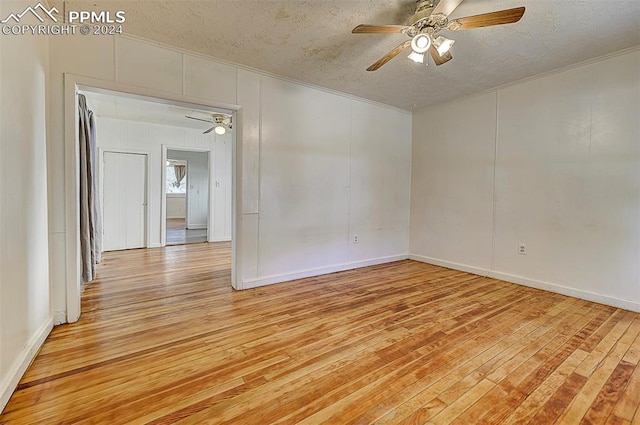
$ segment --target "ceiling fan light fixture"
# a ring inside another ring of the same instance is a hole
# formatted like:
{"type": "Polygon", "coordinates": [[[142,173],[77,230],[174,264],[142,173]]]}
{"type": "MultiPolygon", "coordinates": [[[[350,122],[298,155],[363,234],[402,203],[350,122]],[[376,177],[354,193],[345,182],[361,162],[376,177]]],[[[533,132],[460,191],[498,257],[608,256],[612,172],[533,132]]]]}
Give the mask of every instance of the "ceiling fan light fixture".
{"type": "Polygon", "coordinates": [[[223,135],[227,132],[226,131],[225,127],[221,125],[217,125],[214,129],[215,133],[219,135],[223,135]]]}
{"type": "Polygon", "coordinates": [[[436,48],[440,56],[444,55],[448,52],[455,42],[455,40],[448,39],[442,36],[438,36],[433,42],[434,47],[436,48]]]}
{"type": "Polygon", "coordinates": [[[415,52],[416,51],[412,51],[407,57],[413,61],[417,63],[424,63],[424,54],[415,52]]]}
{"type": "Polygon", "coordinates": [[[411,43],[411,47],[414,53],[423,54],[428,51],[431,45],[431,38],[426,34],[420,33],[413,37],[411,43]]]}

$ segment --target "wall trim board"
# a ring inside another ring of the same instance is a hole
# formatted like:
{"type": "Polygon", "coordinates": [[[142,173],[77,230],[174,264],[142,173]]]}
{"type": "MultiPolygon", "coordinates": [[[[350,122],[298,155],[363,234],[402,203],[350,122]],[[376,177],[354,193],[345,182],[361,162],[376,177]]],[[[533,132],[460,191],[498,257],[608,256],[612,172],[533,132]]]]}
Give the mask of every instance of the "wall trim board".
{"type": "Polygon", "coordinates": [[[7,375],[7,377],[0,385],[0,412],[2,412],[22,377],[31,363],[35,358],[45,340],[50,333],[53,327],[54,318],[50,317],[45,322],[33,335],[21,352],[7,375]]]}
{"type": "Polygon", "coordinates": [[[388,256],[347,263],[338,264],[330,266],[313,269],[304,270],[291,273],[275,275],[244,281],[241,289],[248,289],[306,278],[319,276],[336,272],[350,270],[370,266],[405,260],[409,258],[409,254],[399,254],[401,255],[388,256]]]}
{"type": "Polygon", "coordinates": [[[572,297],[584,300],[640,313],[640,303],[630,300],[622,299],[605,295],[577,289],[554,283],[539,281],[511,274],[488,270],[480,268],[414,254],[410,254],[409,259],[425,263],[462,271],[503,281],[572,297]]]}
{"type": "Polygon", "coordinates": [[[640,303],[630,300],[622,299],[605,295],[577,289],[558,284],[534,280],[515,275],[499,272],[489,272],[489,277],[546,291],[560,294],[593,302],[640,313],[640,303]]]}
{"type": "Polygon", "coordinates": [[[54,314],[53,319],[53,323],[55,326],[66,323],[67,321],[66,316],[66,312],[64,311],[55,311],[54,314]]]}
{"type": "Polygon", "coordinates": [[[413,260],[429,264],[447,268],[462,271],[481,276],[488,276],[489,270],[482,268],[448,261],[436,258],[413,254],[409,254],[408,259],[413,260]]]}
{"type": "Polygon", "coordinates": [[[130,34],[122,34],[113,39],[124,38],[173,51],[184,55],[188,55],[215,62],[220,64],[255,73],[263,76],[270,77],[302,86],[313,89],[340,96],[348,99],[362,102],[385,108],[406,114],[412,115],[412,111],[404,109],[365,98],[305,82],[241,64],[228,61],[218,57],[208,55],[194,51],[165,44],[130,34]]]}
{"type": "Polygon", "coordinates": [[[190,230],[203,229],[207,229],[207,224],[189,224],[186,228],[190,230]]]}
{"type": "Polygon", "coordinates": [[[184,215],[180,216],[173,216],[167,215],[166,219],[185,219],[186,217],[184,215]]]}

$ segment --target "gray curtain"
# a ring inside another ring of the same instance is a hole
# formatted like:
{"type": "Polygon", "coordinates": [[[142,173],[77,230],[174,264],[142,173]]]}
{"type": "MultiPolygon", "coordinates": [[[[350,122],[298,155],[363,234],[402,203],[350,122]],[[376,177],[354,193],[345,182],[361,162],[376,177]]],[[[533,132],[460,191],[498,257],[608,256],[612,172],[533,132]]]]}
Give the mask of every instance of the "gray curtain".
{"type": "Polygon", "coordinates": [[[93,238],[93,250],[95,263],[100,263],[101,259],[102,239],[103,232],[102,225],[102,220],[100,204],[100,200],[98,194],[97,169],[98,163],[97,159],[96,134],[96,126],[93,111],[89,111],[90,144],[92,179],[92,192],[94,195],[92,203],[92,210],[94,227],[93,238]]]}
{"type": "Polygon", "coordinates": [[[96,265],[101,261],[101,237],[102,233],[100,211],[97,195],[96,168],[96,148],[95,125],[93,112],[88,110],[85,95],[79,95],[78,100],[79,123],[80,185],[80,243],[83,281],[88,282],[94,279],[96,272],[96,265]]]}
{"type": "Polygon", "coordinates": [[[186,166],[184,165],[174,165],[174,169],[175,177],[176,177],[177,187],[179,187],[186,174],[186,166]]]}

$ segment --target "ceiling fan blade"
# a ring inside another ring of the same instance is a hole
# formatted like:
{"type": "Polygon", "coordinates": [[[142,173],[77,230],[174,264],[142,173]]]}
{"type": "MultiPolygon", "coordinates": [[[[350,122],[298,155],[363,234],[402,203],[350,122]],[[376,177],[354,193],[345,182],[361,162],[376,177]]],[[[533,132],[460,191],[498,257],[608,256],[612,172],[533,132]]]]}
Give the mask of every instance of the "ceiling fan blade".
{"type": "Polygon", "coordinates": [[[450,15],[462,2],[464,0],[440,0],[439,2],[433,10],[431,15],[436,15],[440,14],[446,17],[450,15]]]}
{"type": "Polygon", "coordinates": [[[439,66],[445,63],[446,63],[452,59],[452,55],[448,52],[441,56],[435,46],[431,45],[429,49],[430,54],[433,59],[436,66],[439,66]]]}
{"type": "Polygon", "coordinates": [[[382,33],[400,33],[407,27],[402,25],[374,25],[362,24],[355,27],[352,31],[352,33],[357,34],[382,33]]]}
{"type": "Polygon", "coordinates": [[[498,25],[513,23],[518,22],[522,17],[525,11],[525,7],[520,7],[518,8],[510,9],[483,14],[460,18],[453,20],[449,25],[448,29],[453,30],[461,30],[498,25]]]}
{"type": "Polygon", "coordinates": [[[197,117],[185,116],[185,118],[192,119],[192,120],[196,120],[205,122],[212,123],[212,121],[210,120],[198,118],[197,117]]]}
{"type": "Polygon", "coordinates": [[[210,128],[204,131],[203,134],[207,134],[214,130],[214,128],[217,126],[215,125],[210,128]]]}
{"type": "Polygon", "coordinates": [[[410,46],[412,40],[407,40],[388,53],[376,62],[366,69],[369,71],[374,71],[378,69],[399,54],[405,49],[410,46]]]}

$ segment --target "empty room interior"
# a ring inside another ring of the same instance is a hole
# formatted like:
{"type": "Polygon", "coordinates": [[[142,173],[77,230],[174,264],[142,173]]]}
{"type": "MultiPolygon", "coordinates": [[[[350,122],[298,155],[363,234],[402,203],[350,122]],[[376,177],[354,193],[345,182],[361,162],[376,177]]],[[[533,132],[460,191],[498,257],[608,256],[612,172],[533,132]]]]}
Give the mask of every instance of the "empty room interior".
{"type": "Polygon", "coordinates": [[[0,7],[0,424],[582,424],[640,424],[640,0],[325,0],[228,1],[2,0],[0,7]]]}

